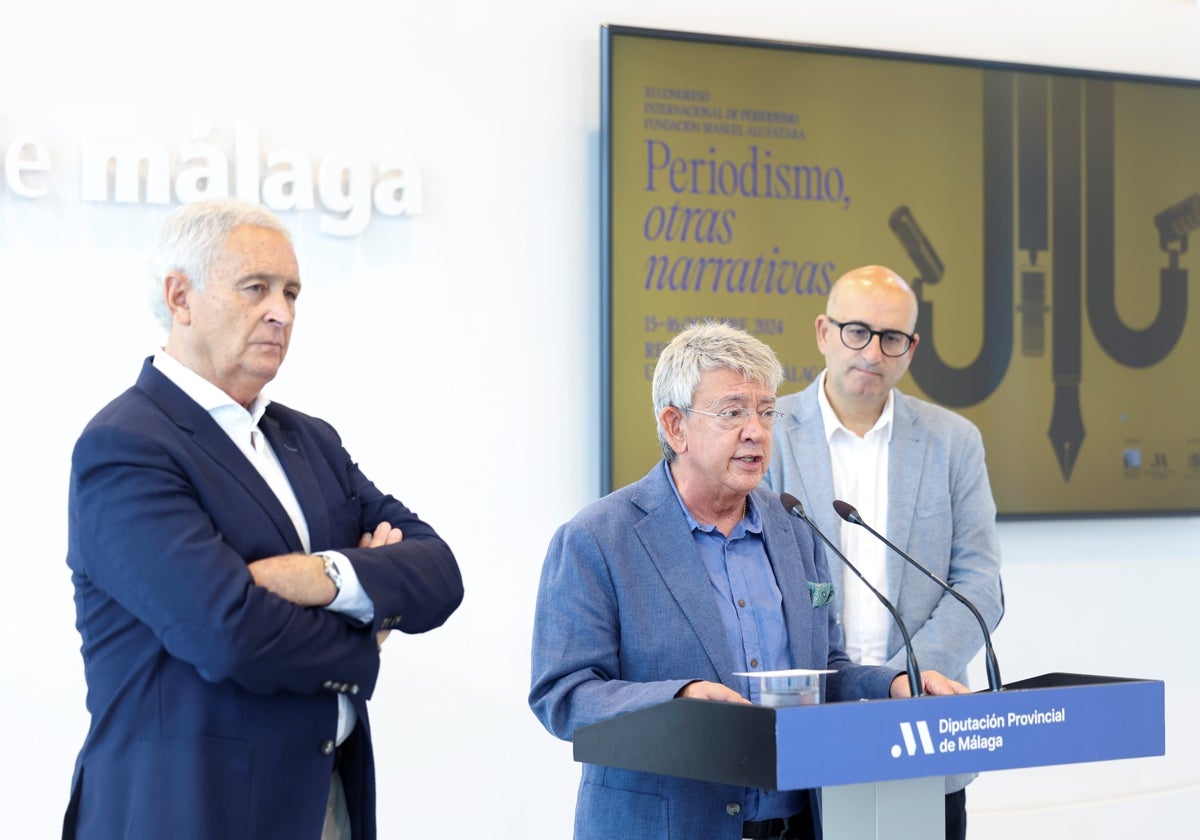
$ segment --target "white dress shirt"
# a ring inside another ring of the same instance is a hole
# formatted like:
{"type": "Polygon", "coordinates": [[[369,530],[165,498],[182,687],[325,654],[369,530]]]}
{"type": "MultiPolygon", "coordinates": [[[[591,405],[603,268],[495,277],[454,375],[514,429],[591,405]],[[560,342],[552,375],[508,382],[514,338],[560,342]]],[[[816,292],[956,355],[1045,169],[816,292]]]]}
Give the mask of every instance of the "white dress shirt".
{"type": "MultiPolygon", "coordinates": [[[[867,523],[886,523],[888,511],[887,479],[893,412],[893,395],[889,393],[880,417],[872,428],[861,438],[840,422],[825,393],[823,371],[819,384],[818,399],[830,452],[835,497],[853,505],[867,523]]],[[[848,569],[843,568],[843,608],[846,652],[854,662],[869,665],[883,665],[887,660],[891,615],[870,590],[848,569]]],[[[871,584],[889,599],[886,546],[860,526],[842,520],[839,534],[840,548],[871,584]]]]}

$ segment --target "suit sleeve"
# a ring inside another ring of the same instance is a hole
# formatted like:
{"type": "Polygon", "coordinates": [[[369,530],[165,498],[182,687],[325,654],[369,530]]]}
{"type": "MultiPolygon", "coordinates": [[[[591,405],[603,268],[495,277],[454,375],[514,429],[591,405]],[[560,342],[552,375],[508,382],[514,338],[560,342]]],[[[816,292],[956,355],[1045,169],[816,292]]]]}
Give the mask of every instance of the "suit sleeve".
{"type": "Polygon", "coordinates": [[[372,531],[384,521],[403,531],[403,539],[394,545],[370,549],[336,546],[351,562],[362,585],[375,607],[374,629],[394,629],[407,633],[421,633],[441,626],[461,603],[464,591],[460,571],[450,548],[434,529],[392,496],[382,494],[347,456],[352,495],[362,502],[360,533],[372,531]]]}
{"type": "MultiPolygon", "coordinates": [[[[214,464],[184,466],[155,438],[118,425],[100,425],[87,430],[76,445],[72,462],[69,550],[73,571],[114,602],[151,630],[169,654],[192,664],[205,679],[214,682],[230,680],[253,692],[320,693],[323,681],[334,678],[357,683],[367,697],[372,693],[378,670],[378,655],[370,628],[359,628],[326,610],[300,608],[253,584],[245,556],[228,543],[204,505],[190,469],[220,469],[214,464]]],[[[85,629],[94,635],[107,627],[117,633],[122,614],[111,610],[85,629]]]]}
{"type": "MultiPolygon", "coordinates": [[[[622,620],[616,588],[608,563],[620,561],[606,556],[606,550],[588,529],[575,521],[561,527],[552,539],[543,566],[535,609],[529,706],[548,731],[560,738],[570,741],[576,728],[670,700],[691,679],[631,680],[623,672],[621,654],[622,620]]],[[[675,660],[687,655],[682,649],[675,660]]]]}

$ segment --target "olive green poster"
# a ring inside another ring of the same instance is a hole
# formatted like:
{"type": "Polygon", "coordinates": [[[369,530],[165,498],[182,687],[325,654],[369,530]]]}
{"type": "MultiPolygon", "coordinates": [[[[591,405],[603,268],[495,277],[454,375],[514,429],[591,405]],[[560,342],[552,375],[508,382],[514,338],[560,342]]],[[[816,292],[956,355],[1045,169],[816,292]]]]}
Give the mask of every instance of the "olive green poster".
{"type": "Polygon", "coordinates": [[[993,490],[1001,515],[1161,513],[1200,511],[1200,328],[1189,314],[1189,277],[1200,272],[1200,252],[1187,247],[1200,222],[1200,86],[1176,81],[606,27],[602,30],[604,218],[608,384],[606,444],[610,488],[636,481],[659,458],[649,386],[657,356],[673,335],[697,319],[724,319],[757,335],[775,349],[787,374],[781,394],[805,388],[823,369],[812,326],[836,277],[863,264],[884,264],[907,278],[918,295],[920,343],[900,390],[951,408],[977,423],[983,435],[993,490]]]}

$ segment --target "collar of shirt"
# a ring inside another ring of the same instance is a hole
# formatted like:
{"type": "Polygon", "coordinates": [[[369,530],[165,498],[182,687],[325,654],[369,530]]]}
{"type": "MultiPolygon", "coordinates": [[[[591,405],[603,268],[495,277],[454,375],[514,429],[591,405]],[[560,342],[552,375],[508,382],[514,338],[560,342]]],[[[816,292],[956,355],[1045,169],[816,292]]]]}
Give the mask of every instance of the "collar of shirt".
{"type": "MultiPolygon", "coordinates": [[[[832,441],[833,437],[839,430],[847,434],[857,436],[843,425],[827,397],[824,385],[827,371],[822,371],[817,380],[817,396],[827,442],[832,441]]],[[[882,432],[886,434],[886,439],[890,441],[892,430],[892,423],[894,412],[894,391],[889,391],[879,418],[863,438],[882,432]]]]}
{"type": "MultiPolygon", "coordinates": [[[[761,519],[754,503],[748,494],[746,500],[746,513],[742,520],[731,530],[728,540],[736,539],[745,533],[762,534],[761,519]]],[[[662,463],[669,484],[677,500],[691,530],[710,534],[716,531],[716,525],[701,525],[694,517],[682,499],[673,478],[669,463],[664,459],[662,463]]]]}
{"type": "Polygon", "coordinates": [[[251,403],[248,409],[243,407],[218,387],[187,367],[164,350],[160,350],[154,356],[152,365],[205,410],[244,452],[248,447],[251,433],[258,423],[270,403],[269,399],[260,394],[251,403]]]}

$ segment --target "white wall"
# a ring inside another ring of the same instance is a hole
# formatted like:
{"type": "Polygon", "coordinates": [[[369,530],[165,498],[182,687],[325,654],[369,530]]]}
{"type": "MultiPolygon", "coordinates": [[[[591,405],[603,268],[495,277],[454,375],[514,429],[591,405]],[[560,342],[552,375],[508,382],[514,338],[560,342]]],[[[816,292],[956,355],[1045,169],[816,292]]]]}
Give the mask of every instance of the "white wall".
{"type": "MultiPolygon", "coordinates": [[[[257,127],[269,141],[313,153],[403,154],[423,166],[425,213],[412,219],[374,220],[364,237],[339,242],[316,232],[316,214],[293,214],[306,290],[288,364],[270,394],[332,420],[369,473],[438,527],[457,551],[466,579],[467,601],[446,627],[425,637],[391,640],[374,705],[383,837],[561,838],[569,836],[577,771],[567,746],[547,736],[527,710],[528,642],[538,569],[552,530],[597,494],[600,401],[597,244],[598,27],[603,22],[1200,78],[1200,7],[1190,0],[911,0],[580,2],[448,0],[438,3],[344,1],[311,14],[303,4],[222,0],[176,8],[146,0],[101,6],[81,0],[49,0],[4,13],[0,37],[0,151],[20,132],[41,137],[53,155],[48,197],[23,200],[0,185],[0,388],[7,400],[8,438],[0,519],[5,539],[5,605],[0,614],[0,719],[7,721],[7,780],[0,787],[6,837],[52,837],[61,821],[72,764],[88,723],[64,544],[69,447],[88,416],[132,381],[159,336],[144,313],[141,267],[163,209],[79,203],[76,150],[86,138],[186,141],[200,122],[225,141],[238,123],[257,127]]],[[[1200,798],[1196,591],[1200,586],[1200,519],[1004,523],[1001,529],[1009,610],[995,641],[1007,680],[1059,670],[1157,677],[1167,681],[1167,757],[991,775],[971,787],[972,837],[1144,836],[1189,837],[1200,798]]]]}

